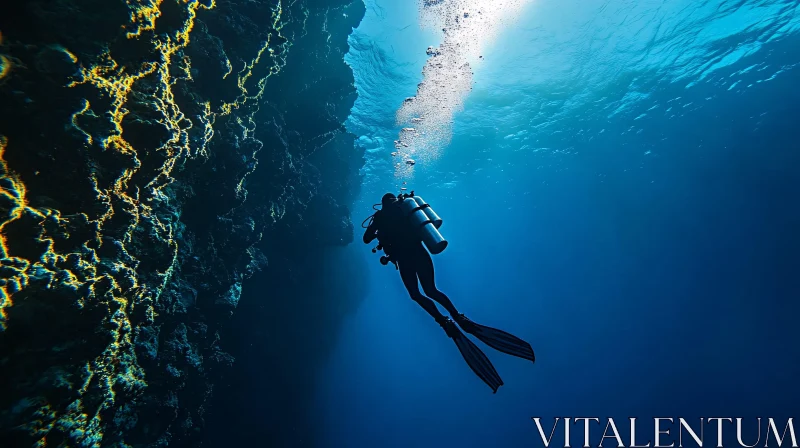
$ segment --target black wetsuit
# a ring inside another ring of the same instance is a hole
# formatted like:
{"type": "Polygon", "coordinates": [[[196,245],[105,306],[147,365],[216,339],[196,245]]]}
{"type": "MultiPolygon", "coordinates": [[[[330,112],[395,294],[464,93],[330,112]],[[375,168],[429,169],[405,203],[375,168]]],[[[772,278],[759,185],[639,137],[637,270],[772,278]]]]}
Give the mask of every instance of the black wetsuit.
{"type": "Polygon", "coordinates": [[[527,342],[507,332],[486,326],[477,324],[459,313],[448,297],[436,288],[433,263],[430,255],[407,220],[406,214],[401,210],[397,201],[391,201],[395,196],[387,193],[382,200],[383,207],[375,213],[363,236],[364,243],[368,244],[377,238],[385,253],[398,267],[404,284],[411,298],[432,316],[454,342],[470,367],[494,392],[504,383],[486,355],[460,331],[458,327],[499,351],[515,356],[533,361],[535,357],[533,350],[527,342]],[[453,319],[445,317],[438,309],[434,301],[443,306],[453,319]],[[418,289],[421,283],[424,294],[418,289]]]}
{"type": "Polygon", "coordinates": [[[436,288],[433,262],[429,253],[425,248],[419,238],[405,220],[408,219],[396,203],[376,212],[373,220],[365,232],[363,242],[367,243],[377,237],[387,256],[398,265],[403,283],[411,297],[441,324],[445,318],[439,311],[431,299],[439,303],[454,317],[459,314],[453,304],[447,296],[436,288]],[[421,284],[424,295],[418,288],[421,284]]]}

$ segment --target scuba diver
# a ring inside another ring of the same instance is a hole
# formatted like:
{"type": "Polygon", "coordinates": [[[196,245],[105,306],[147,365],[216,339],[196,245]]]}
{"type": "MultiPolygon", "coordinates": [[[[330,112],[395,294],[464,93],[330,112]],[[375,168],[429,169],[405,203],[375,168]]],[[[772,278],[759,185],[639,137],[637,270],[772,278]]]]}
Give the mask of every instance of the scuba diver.
{"type": "Polygon", "coordinates": [[[448,297],[435,286],[434,265],[430,254],[438,254],[446,248],[447,242],[438,231],[442,221],[429,205],[413,192],[396,196],[389,192],[383,196],[380,203],[373,206],[376,212],[362,223],[369,221],[363,236],[364,243],[368,244],[377,238],[379,245],[371,251],[383,250],[386,255],[381,257],[381,264],[386,265],[391,261],[399,271],[402,280],[411,298],[433,317],[455,343],[470,368],[496,393],[498,388],[504,384],[494,367],[482,350],[461,332],[459,327],[491,347],[505,353],[535,362],[534,352],[529,343],[507,332],[475,323],[459,312],[448,297]],[[446,309],[450,317],[442,315],[434,301],[446,309]],[[420,284],[424,293],[420,292],[420,284]]]}

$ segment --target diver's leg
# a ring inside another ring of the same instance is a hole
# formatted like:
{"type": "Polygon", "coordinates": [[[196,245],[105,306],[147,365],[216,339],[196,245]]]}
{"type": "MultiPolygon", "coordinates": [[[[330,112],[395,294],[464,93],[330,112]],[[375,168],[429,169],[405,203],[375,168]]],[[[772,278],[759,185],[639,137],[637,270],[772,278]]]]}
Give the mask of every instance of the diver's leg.
{"type": "Polygon", "coordinates": [[[411,298],[416,302],[427,312],[442,326],[446,319],[438,309],[433,301],[426,297],[419,291],[417,275],[417,272],[412,263],[400,261],[398,261],[401,278],[411,298]]]}
{"type": "Polygon", "coordinates": [[[436,288],[435,281],[434,266],[430,255],[424,248],[420,246],[420,250],[416,253],[417,274],[419,278],[419,282],[422,286],[425,295],[436,301],[444,307],[454,319],[459,313],[449,298],[442,292],[436,288]]]}
{"type": "Polygon", "coordinates": [[[420,293],[418,286],[418,273],[413,258],[408,258],[404,261],[398,261],[399,268],[402,280],[412,299],[430,314],[444,330],[448,337],[453,340],[466,362],[476,375],[488,385],[495,392],[503,385],[503,381],[486,355],[468,338],[464,336],[452,319],[441,314],[437,308],[434,302],[420,293]]]}

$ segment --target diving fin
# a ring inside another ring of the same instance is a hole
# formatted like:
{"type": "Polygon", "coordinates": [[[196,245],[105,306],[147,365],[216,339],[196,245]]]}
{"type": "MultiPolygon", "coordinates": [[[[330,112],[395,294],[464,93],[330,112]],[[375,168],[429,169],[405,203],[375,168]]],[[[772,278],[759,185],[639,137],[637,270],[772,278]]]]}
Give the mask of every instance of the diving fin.
{"type": "Polygon", "coordinates": [[[448,318],[442,326],[448,335],[454,342],[465,360],[474,373],[492,389],[493,393],[497,392],[498,388],[504,384],[502,380],[487,356],[482,352],[480,348],[461,332],[452,320],[448,318]]]}
{"type": "Polygon", "coordinates": [[[501,352],[535,362],[535,355],[531,345],[527,342],[505,331],[482,325],[475,323],[462,314],[459,314],[456,320],[462,329],[468,333],[474,336],[489,346],[501,352]]]}

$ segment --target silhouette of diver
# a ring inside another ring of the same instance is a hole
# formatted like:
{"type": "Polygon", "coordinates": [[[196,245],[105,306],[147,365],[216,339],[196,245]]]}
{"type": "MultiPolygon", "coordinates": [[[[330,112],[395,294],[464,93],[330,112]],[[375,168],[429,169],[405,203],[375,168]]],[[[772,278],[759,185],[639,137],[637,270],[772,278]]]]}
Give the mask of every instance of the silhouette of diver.
{"type": "Polygon", "coordinates": [[[454,341],[468,365],[495,392],[504,383],[485,354],[459,330],[458,325],[462,329],[496,350],[535,362],[535,356],[530,344],[504,331],[474,323],[457,310],[449,298],[436,287],[433,262],[430,255],[408,221],[407,214],[400,209],[398,197],[391,193],[386,193],[381,199],[381,209],[369,218],[370,222],[363,236],[364,243],[368,244],[377,238],[379,243],[378,249],[383,249],[387,256],[380,259],[383,264],[394,263],[411,298],[427,311],[454,341]],[[443,315],[436,306],[434,301],[443,306],[452,318],[443,315]],[[418,288],[421,284],[424,295],[418,288]]]}

